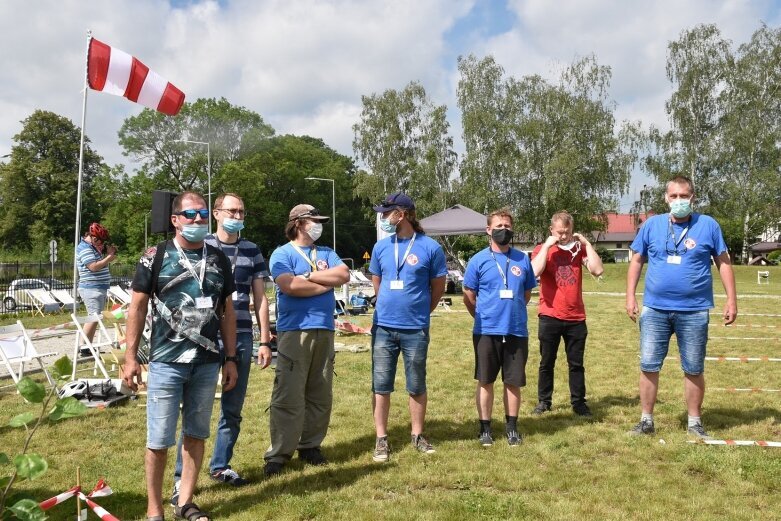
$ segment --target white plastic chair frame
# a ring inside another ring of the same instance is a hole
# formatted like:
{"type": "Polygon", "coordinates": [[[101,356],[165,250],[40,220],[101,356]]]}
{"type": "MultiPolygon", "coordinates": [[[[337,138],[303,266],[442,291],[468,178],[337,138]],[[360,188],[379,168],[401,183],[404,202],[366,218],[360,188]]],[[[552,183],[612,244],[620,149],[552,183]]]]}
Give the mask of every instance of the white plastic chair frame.
{"type": "Polygon", "coordinates": [[[78,331],[74,343],[72,379],[76,379],[77,364],[80,359],[79,351],[83,348],[87,348],[95,362],[94,373],[99,369],[106,380],[110,377],[102,360],[100,354],[101,348],[106,347],[112,349],[116,347],[116,343],[111,337],[107,331],[103,323],[100,315],[89,315],[80,317],[73,313],[71,317],[78,331]],[[83,326],[90,323],[98,323],[95,332],[92,342],[90,341],[85,332],[83,326]]]}

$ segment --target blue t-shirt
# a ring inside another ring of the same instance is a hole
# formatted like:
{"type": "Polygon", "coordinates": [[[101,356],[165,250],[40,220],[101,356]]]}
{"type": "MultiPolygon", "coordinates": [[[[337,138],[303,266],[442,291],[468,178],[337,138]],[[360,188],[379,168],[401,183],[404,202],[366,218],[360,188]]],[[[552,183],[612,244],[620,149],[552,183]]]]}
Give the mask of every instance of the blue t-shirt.
{"type": "Polygon", "coordinates": [[[95,272],[91,271],[87,266],[103,259],[103,255],[92,245],[81,239],[77,247],[77,258],[79,278],[78,288],[87,288],[107,290],[110,286],[111,277],[108,265],[101,269],[95,272]]]}
{"type": "Polygon", "coordinates": [[[475,254],[468,263],[463,283],[464,287],[475,291],[477,295],[473,330],[474,334],[494,335],[510,335],[522,337],[528,337],[527,321],[528,322],[525,293],[537,285],[528,254],[510,247],[507,255],[501,252],[492,252],[490,247],[475,254]],[[500,299],[500,292],[503,288],[513,290],[513,299],[500,299]]]}
{"type": "Polygon", "coordinates": [[[381,278],[380,288],[378,292],[373,322],[381,326],[414,330],[428,328],[430,323],[431,291],[431,279],[446,276],[447,270],[444,252],[438,242],[418,232],[414,237],[397,239],[395,234],[376,243],[373,249],[369,270],[372,274],[381,278]],[[391,283],[394,279],[403,281],[403,289],[391,289],[391,283]],[[395,244],[398,239],[398,264],[394,259],[396,252],[395,244]],[[411,241],[412,245],[407,254],[411,241]]]}
{"type": "MultiPolygon", "coordinates": [[[[336,303],[333,289],[320,295],[309,297],[297,297],[284,294],[277,288],[276,292],[277,300],[277,317],[276,330],[281,331],[288,331],[318,329],[334,330],[334,314],[336,303]]],[[[295,275],[299,275],[314,271],[309,263],[294,247],[290,242],[277,248],[270,257],[271,273],[274,280],[281,275],[287,273],[295,275]]],[[[304,253],[309,256],[320,271],[344,264],[338,256],[332,249],[324,246],[314,245],[310,248],[301,248],[304,253]]]]}
{"type": "Polygon", "coordinates": [[[650,218],[644,223],[630,247],[635,252],[646,258],[648,263],[643,300],[643,305],[661,310],[680,311],[696,311],[714,308],[711,258],[727,251],[719,224],[709,216],[693,213],[689,221],[682,223],[671,223],[669,214],[657,215],[650,218]],[[680,264],[668,262],[668,257],[679,257],[680,264]]]}

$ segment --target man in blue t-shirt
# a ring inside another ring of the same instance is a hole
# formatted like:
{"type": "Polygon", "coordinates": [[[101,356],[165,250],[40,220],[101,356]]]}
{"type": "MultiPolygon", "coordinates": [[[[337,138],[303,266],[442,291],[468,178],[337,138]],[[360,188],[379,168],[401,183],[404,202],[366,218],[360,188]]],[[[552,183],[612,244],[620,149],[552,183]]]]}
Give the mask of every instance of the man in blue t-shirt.
{"type": "Polygon", "coordinates": [[[444,253],[438,243],[425,235],[416,217],[414,201],[403,193],[394,193],[385,198],[383,203],[373,208],[380,215],[380,226],[384,231],[393,235],[377,242],[374,247],[369,268],[377,300],[372,329],[372,372],[373,416],[377,435],[373,460],[383,462],[389,460],[390,448],[387,438],[387,426],[390,404],[390,395],[393,391],[397,364],[399,355],[403,357],[411,420],[411,438],[413,446],[421,453],[434,453],[434,448],[423,435],[423,430],[427,403],[426,380],[426,364],[429,341],[430,313],[436,308],[444,291],[447,271],[444,253]]]}
{"type": "Polygon", "coordinates": [[[349,269],[332,249],[314,244],[321,236],[324,223],[329,221],[330,217],[320,215],[317,209],[308,204],[299,204],[291,210],[284,234],[291,242],[277,248],[270,257],[271,274],[277,286],[277,311],[278,357],[270,407],[270,429],[271,445],[264,455],[265,461],[264,473],[267,477],[279,474],[297,449],[300,459],[312,465],[325,465],[327,461],[321,452],[320,446],[327,433],[332,405],[332,383],[334,359],[334,319],[335,303],[334,288],[349,282],[349,269]]]}
{"type": "Polygon", "coordinates": [[[649,435],[655,432],[653,413],[658,388],[659,374],[668,351],[671,335],[676,335],[684,378],[684,393],[688,411],[688,434],[701,439],[710,439],[701,423],[701,409],[705,391],[704,366],[708,333],[709,309],[714,308],[711,268],[711,259],[715,263],[726,293],[723,321],[726,326],[733,323],[737,316],[737,302],[735,281],[730,258],[718,223],[708,216],[692,212],[694,189],[692,181],[685,176],[678,176],[667,182],[665,199],[670,207],[670,213],[651,217],[645,223],[630,247],[634,253],[631,259],[627,277],[626,310],[630,318],[640,323],[640,396],[642,411],[640,422],[628,433],[632,435],[649,435]],[[647,260],[648,266],[645,281],[642,312],[638,308],[635,294],[643,265],[647,260]]]}
{"type": "Polygon", "coordinates": [[[464,304],[474,318],[473,339],[475,358],[476,401],[479,425],[478,441],[484,446],[492,446],[491,418],[494,399],[494,383],[501,368],[503,383],[507,441],[510,446],[517,446],[523,441],[517,427],[517,420],[521,401],[520,388],[526,384],[525,368],[528,355],[527,305],[536,281],[529,258],[525,253],[509,246],[513,236],[513,218],[507,210],[498,210],[488,215],[486,231],[490,239],[489,247],[475,254],[469,261],[464,278],[464,304]]]}

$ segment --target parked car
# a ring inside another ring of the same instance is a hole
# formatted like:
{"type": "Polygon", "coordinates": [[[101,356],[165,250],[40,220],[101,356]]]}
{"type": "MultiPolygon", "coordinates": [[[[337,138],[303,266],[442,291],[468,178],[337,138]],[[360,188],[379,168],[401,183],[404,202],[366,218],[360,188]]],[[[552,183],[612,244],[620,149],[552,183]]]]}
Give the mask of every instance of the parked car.
{"type": "Polygon", "coordinates": [[[35,289],[44,288],[49,290],[49,286],[44,280],[38,279],[18,279],[11,282],[3,298],[3,306],[5,310],[10,311],[18,309],[32,309],[32,304],[29,298],[25,292],[26,289],[35,289]]]}
{"type": "Polygon", "coordinates": [[[111,286],[117,285],[121,287],[126,290],[129,290],[133,279],[132,277],[124,276],[111,276],[111,286]]]}

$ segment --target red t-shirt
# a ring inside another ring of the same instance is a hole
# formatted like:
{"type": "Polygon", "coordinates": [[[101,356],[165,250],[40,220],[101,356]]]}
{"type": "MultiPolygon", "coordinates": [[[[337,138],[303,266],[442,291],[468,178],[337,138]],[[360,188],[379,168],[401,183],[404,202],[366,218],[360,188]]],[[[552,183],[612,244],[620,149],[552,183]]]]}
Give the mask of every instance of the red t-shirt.
{"type": "MultiPolygon", "coordinates": [[[[586,255],[585,248],[581,248],[573,257],[573,252],[564,250],[555,245],[549,248],[545,268],[540,275],[540,293],[538,314],[548,316],[567,321],[582,321],[586,319],[585,309],[582,297],[582,275],[583,259],[586,255]]],[[[534,259],[543,245],[539,243],[534,250],[530,258],[534,259]]]]}

